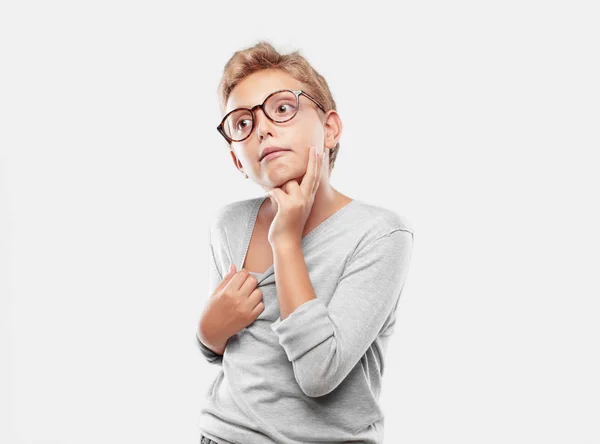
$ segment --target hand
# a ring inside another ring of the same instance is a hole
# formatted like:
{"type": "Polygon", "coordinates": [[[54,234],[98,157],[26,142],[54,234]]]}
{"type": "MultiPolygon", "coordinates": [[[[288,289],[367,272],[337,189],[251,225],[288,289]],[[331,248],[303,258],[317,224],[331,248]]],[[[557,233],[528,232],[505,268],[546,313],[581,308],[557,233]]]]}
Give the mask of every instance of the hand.
{"type": "Polygon", "coordinates": [[[244,269],[236,272],[235,265],[231,264],[229,271],[213,292],[208,301],[201,318],[199,330],[201,335],[201,340],[208,346],[223,350],[229,338],[252,323],[264,310],[264,304],[262,300],[262,292],[257,287],[257,279],[244,269]]]}
{"type": "Polygon", "coordinates": [[[285,241],[300,242],[302,237],[306,222],[311,211],[315,195],[320,183],[321,171],[324,155],[324,148],[310,147],[309,154],[309,160],[307,170],[300,184],[294,179],[288,181],[280,187],[275,187],[266,192],[277,205],[277,212],[271,224],[268,235],[268,241],[272,246],[277,242],[285,241]]]}

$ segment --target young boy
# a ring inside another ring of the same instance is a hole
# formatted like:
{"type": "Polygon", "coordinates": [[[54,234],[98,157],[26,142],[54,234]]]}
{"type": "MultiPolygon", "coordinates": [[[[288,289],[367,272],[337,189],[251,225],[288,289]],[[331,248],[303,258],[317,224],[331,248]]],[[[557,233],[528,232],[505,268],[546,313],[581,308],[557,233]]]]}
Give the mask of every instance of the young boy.
{"type": "Polygon", "coordinates": [[[209,229],[210,293],[197,329],[198,344],[207,361],[223,367],[207,393],[208,398],[200,414],[201,443],[217,444],[382,443],[385,417],[379,403],[387,344],[395,326],[395,312],[408,272],[413,245],[413,231],[409,220],[393,211],[353,199],[332,188],[329,178],[338,154],[342,123],[327,83],[297,51],[283,56],[265,41],[234,54],[226,64],[219,90],[223,120],[217,128],[227,143],[234,166],[246,177],[263,187],[268,195],[221,206],[209,229]]]}

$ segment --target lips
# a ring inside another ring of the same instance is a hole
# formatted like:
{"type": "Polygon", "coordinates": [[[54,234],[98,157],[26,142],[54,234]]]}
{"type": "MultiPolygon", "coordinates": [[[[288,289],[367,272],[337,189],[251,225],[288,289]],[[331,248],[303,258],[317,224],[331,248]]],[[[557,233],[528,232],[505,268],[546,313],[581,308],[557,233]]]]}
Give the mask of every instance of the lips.
{"type": "Polygon", "coordinates": [[[262,152],[259,160],[262,161],[264,157],[266,157],[268,154],[279,151],[291,151],[288,149],[277,147],[266,147],[262,152]]]}

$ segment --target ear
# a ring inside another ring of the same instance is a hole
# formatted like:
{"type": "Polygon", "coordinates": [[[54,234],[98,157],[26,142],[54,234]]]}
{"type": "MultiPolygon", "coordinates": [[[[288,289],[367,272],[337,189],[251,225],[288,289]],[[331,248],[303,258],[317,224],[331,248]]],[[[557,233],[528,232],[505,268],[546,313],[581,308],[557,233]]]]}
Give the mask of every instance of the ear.
{"type": "Polygon", "coordinates": [[[233,149],[230,148],[230,154],[233,162],[237,170],[238,169],[245,177],[246,178],[248,178],[244,171],[241,163],[237,157],[233,149]]]}
{"type": "Polygon", "coordinates": [[[341,136],[342,132],[342,122],[340,117],[336,110],[331,110],[326,113],[324,125],[325,132],[324,143],[324,147],[331,149],[335,147],[339,140],[341,136]]]}

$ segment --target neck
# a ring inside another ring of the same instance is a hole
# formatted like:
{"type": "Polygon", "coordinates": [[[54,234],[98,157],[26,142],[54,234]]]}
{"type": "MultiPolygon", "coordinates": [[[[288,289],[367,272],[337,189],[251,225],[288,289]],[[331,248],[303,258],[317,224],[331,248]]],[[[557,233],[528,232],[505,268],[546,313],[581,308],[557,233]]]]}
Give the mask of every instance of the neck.
{"type": "MultiPolygon", "coordinates": [[[[344,195],[333,188],[329,182],[322,181],[315,195],[311,211],[305,225],[303,235],[309,232],[327,218],[350,202],[352,199],[344,195]]],[[[265,202],[264,215],[268,221],[272,221],[277,212],[277,205],[273,198],[270,198],[265,202]]]]}

